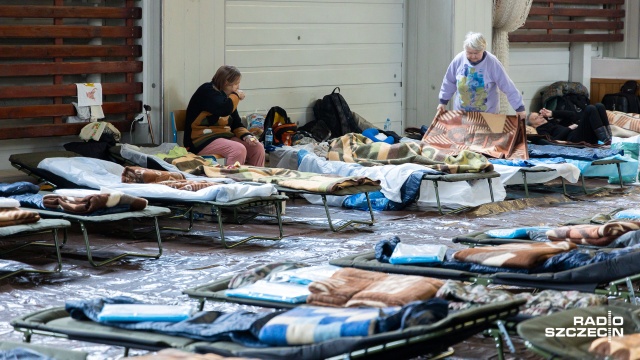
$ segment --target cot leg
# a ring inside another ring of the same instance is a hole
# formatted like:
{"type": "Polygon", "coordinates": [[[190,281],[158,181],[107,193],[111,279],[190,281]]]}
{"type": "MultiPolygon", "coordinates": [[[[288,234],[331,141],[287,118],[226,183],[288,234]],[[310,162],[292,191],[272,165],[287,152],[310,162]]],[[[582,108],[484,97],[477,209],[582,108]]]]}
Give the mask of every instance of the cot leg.
{"type": "Polygon", "coordinates": [[[621,191],[623,188],[623,182],[621,174],[621,168],[620,163],[616,163],[619,178],[620,186],[621,191]]]}
{"type": "Polygon", "coordinates": [[[494,197],[494,195],[492,187],[492,181],[489,177],[487,180],[488,182],[490,194],[491,200],[491,202],[495,202],[494,197]]]}
{"type": "Polygon", "coordinates": [[[527,181],[527,175],[525,171],[521,171],[523,179],[524,186],[525,192],[525,197],[528,198],[529,196],[528,186],[527,181]]]}
{"type": "Polygon", "coordinates": [[[203,311],[205,304],[205,299],[202,298],[198,300],[198,309],[199,311],[203,311]]]}
{"type": "Polygon", "coordinates": [[[281,218],[282,212],[282,203],[278,201],[279,202],[275,202],[274,205],[276,209],[276,216],[278,224],[279,232],[279,238],[277,239],[282,239],[283,235],[282,216],[281,218]]]}
{"type": "Polygon", "coordinates": [[[161,239],[160,230],[158,222],[157,217],[153,216],[156,235],[156,239],[158,247],[158,252],[155,254],[129,253],[123,253],[98,263],[93,260],[88,233],[84,222],[80,221],[79,222],[82,232],[87,252],[87,257],[90,264],[95,267],[99,267],[107,264],[121,259],[128,256],[153,258],[157,259],[161,256],[163,251],[162,246],[161,239]]]}
{"type": "Polygon", "coordinates": [[[61,245],[59,245],[58,230],[59,229],[53,229],[52,231],[53,235],[53,239],[56,253],[57,261],[57,266],[53,271],[53,272],[57,272],[61,271],[62,267],[62,262],[61,253],[60,251],[61,245]]]}
{"type": "Polygon", "coordinates": [[[437,202],[437,204],[438,210],[440,215],[444,215],[442,211],[441,205],[439,197],[439,192],[438,185],[437,181],[433,180],[434,189],[437,202]]]}
{"type": "Polygon", "coordinates": [[[581,181],[583,190],[585,194],[588,194],[585,184],[584,176],[585,175],[581,174],[581,181]]]}
{"type": "Polygon", "coordinates": [[[366,197],[370,215],[372,221],[348,220],[342,220],[343,224],[338,227],[335,227],[331,218],[330,212],[327,203],[326,195],[322,194],[321,196],[330,228],[334,232],[339,231],[353,224],[360,224],[373,225],[375,221],[373,212],[368,192],[364,192],[366,197]]]}
{"type": "Polygon", "coordinates": [[[561,178],[561,181],[563,189],[563,193],[564,195],[568,195],[566,189],[566,187],[565,182],[563,177],[559,177],[561,178]]]}

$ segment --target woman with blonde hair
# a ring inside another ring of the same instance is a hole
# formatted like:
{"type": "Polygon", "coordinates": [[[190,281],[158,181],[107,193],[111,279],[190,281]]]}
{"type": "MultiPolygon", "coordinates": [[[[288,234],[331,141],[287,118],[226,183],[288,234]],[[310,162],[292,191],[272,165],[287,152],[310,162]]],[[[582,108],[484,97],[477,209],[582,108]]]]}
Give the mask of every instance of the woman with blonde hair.
{"type": "Polygon", "coordinates": [[[492,54],[486,51],[487,44],[483,35],[476,32],[469,32],[466,36],[463,46],[463,51],[456,55],[450,64],[444,76],[439,95],[439,104],[437,108],[438,113],[445,110],[446,106],[455,94],[453,105],[454,110],[474,111],[479,112],[498,113],[500,107],[498,90],[505,93],[510,104],[515,110],[519,118],[524,119],[526,115],[522,95],[508,75],[500,61],[492,54]]]}
{"type": "Polygon", "coordinates": [[[185,122],[184,145],[190,152],[200,155],[207,155],[218,154],[223,156],[228,164],[238,163],[263,167],[265,160],[265,151],[262,145],[243,125],[237,110],[238,103],[245,98],[245,94],[239,88],[242,75],[235,66],[224,65],[217,70],[211,81],[201,85],[192,96],[187,107],[185,122]]]}

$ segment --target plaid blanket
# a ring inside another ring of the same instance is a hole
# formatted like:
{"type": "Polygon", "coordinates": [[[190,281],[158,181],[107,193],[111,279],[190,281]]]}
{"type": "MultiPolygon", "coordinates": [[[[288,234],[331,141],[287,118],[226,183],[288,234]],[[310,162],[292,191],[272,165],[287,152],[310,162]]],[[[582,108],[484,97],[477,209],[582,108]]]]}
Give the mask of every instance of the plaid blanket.
{"type": "Polygon", "coordinates": [[[546,231],[547,237],[553,241],[569,241],[578,244],[586,244],[598,246],[607,246],[613,241],[621,235],[627,232],[640,230],[640,222],[635,221],[625,222],[616,221],[606,223],[602,225],[585,224],[577,225],[565,226],[546,231]]]}
{"type": "Polygon", "coordinates": [[[203,166],[211,165],[211,161],[207,160],[200,156],[190,153],[185,154],[187,155],[176,157],[165,157],[164,160],[169,163],[177,167],[181,171],[196,175],[203,175],[203,166]]]}
{"type": "Polygon", "coordinates": [[[4,227],[9,226],[23,224],[34,223],[40,220],[40,216],[37,212],[33,211],[24,210],[16,208],[0,208],[0,227],[4,227]]]}
{"type": "Polygon", "coordinates": [[[525,125],[514,116],[476,112],[452,111],[445,111],[436,116],[422,139],[423,142],[448,154],[457,154],[461,151],[468,150],[480,153],[493,158],[522,159],[528,159],[525,125]]]}
{"type": "Polygon", "coordinates": [[[250,181],[270,184],[275,184],[293,189],[303,190],[317,192],[331,193],[345,188],[362,185],[379,185],[381,181],[359,176],[353,176],[345,177],[337,175],[312,173],[278,168],[272,168],[248,166],[240,165],[236,164],[223,167],[217,166],[208,166],[204,167],[204,172],[208,177],[217,178],[231,178],[237,181],[250,181]]]}
{"type": "Polygon", "coordinates": [[[330,144],[330,148],[327,154],[327,160],[356,163],[366,166],[382,165],[387,164],[418,163],[430,168],[447,173],[458,173],[488,171],[493,170],[493,166],[483,155],[465,150],[455,154],[445,153],[425,143],[418,144],[413,142],[401,143],[391,145],[383,142],[374,142],[361,134],[349,133],[333,140],[330,144]]]}
{"type": "Polygon", "coordinates": [[[184,175],[180,173],[165,171],[149,169],[136,166],[128,166],[124,168],[122,176],[122,183],[151,183],[164,185],[175,189],[194,192],[208,187],[220,185],[220,183],[205,181],[186,180],[184,175]]]}
{"type": "Polygon", "coordinates": [[[54,194],[48,194],[43,196],[43,204],[45,208],[56,210],[60,210],[68,213],[77,214],[89,214],[102,209],[117,207],[126,207],[132,211],[144,210],[149,202],[145,199],[117,192],[106,194],[95,194],[82,197],[77,197],[65,196],[54,194]]]}
{"type": "Polygon", "coordinates": [[[432,298],[443,283],[441,280],[426,277],[410,275],[393,275],[351,268],[343,268],[335,272],[329,279],[312,282],[309,286],[310,294],[307,299],[308,304],[321,306],[344,307],[375,307],[402,306],[416,300],[426,300],[432,298]]]}
{"type": "Polygon", "coordinates": [[[531,269],[541,264],[552,256],[577,248],[575,244],[565,241],[559,241],[557,242],[550,242],[529,244],[521,243],[514,243],[495,246],[476,247],[458,251],[453,254],[453,258],[458,261],[474,263],[487,266],[519,268],[526,269],[531,269]]]}
{"type": "Polygon", "coordinates": [[[260,341],[273,346],[286,346],[316,343],[341,337],[358,336],[366,337],[375,334],[377,318],[382,314],[381,309],[373,308],[356,308],[343,309],[309,306],[302,305],[276,316],[271,319],[261,328],[258,336],[260,341]]]}

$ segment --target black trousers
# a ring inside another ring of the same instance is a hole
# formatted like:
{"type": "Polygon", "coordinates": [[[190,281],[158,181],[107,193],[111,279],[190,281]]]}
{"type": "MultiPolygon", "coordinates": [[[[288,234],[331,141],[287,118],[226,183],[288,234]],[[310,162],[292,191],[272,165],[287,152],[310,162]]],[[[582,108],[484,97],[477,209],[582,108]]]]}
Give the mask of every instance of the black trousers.
{"type": "Polygon", "coordinates": [[[583,110],[584,114],[578,125],[578,127],[569,134],[567,140],[571,142],[587,142],[593,144],[598,144],[598,139],[595,130],[603,126],[608,126],[610,125],[608,121],[605,107],[600,103],[593,105],[589,105],[583,110]]]}

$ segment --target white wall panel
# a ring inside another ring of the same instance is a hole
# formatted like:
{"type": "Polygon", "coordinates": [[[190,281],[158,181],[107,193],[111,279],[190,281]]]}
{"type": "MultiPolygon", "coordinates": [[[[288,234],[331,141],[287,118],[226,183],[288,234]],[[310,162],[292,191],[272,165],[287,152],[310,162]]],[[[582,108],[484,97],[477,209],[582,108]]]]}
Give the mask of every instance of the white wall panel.
{"type": "Polygon", "coordinates": [[[303,124],[313,119],[312,107],[316,100],[328,94],[337,86],[341,87],[341,92],[352,109],[376,125],[382,127],[387,117],[392,120],[392,129],[400,132],[402,128],[402,80],[404,44],[404,0],[392,0],[335,2],[307,0],[297,1],[261,1],[227,0],[225,8],[225,63],[238,66],[243,75],[241,86],[248,96],[239,106],[239,113],[246,114],[260,109],[264,111],[276,105],[284,108],[292,120],[303,124]]]}
{"type": "MultiPolygon", "coordinates": [[[[547,86],[556,81],[568,81],[569,77],[569,72],[570,54],[568,44],[544,45],[538,44],[534,45],[524,44],[510,44],[510,64],[508,70],[509,75],[523,95],[524,104],[527,112],[540,110],[541,105],[540,92],[547,86]]],[[[510,107],[510,111],[514,111],[510,107]]]]}

